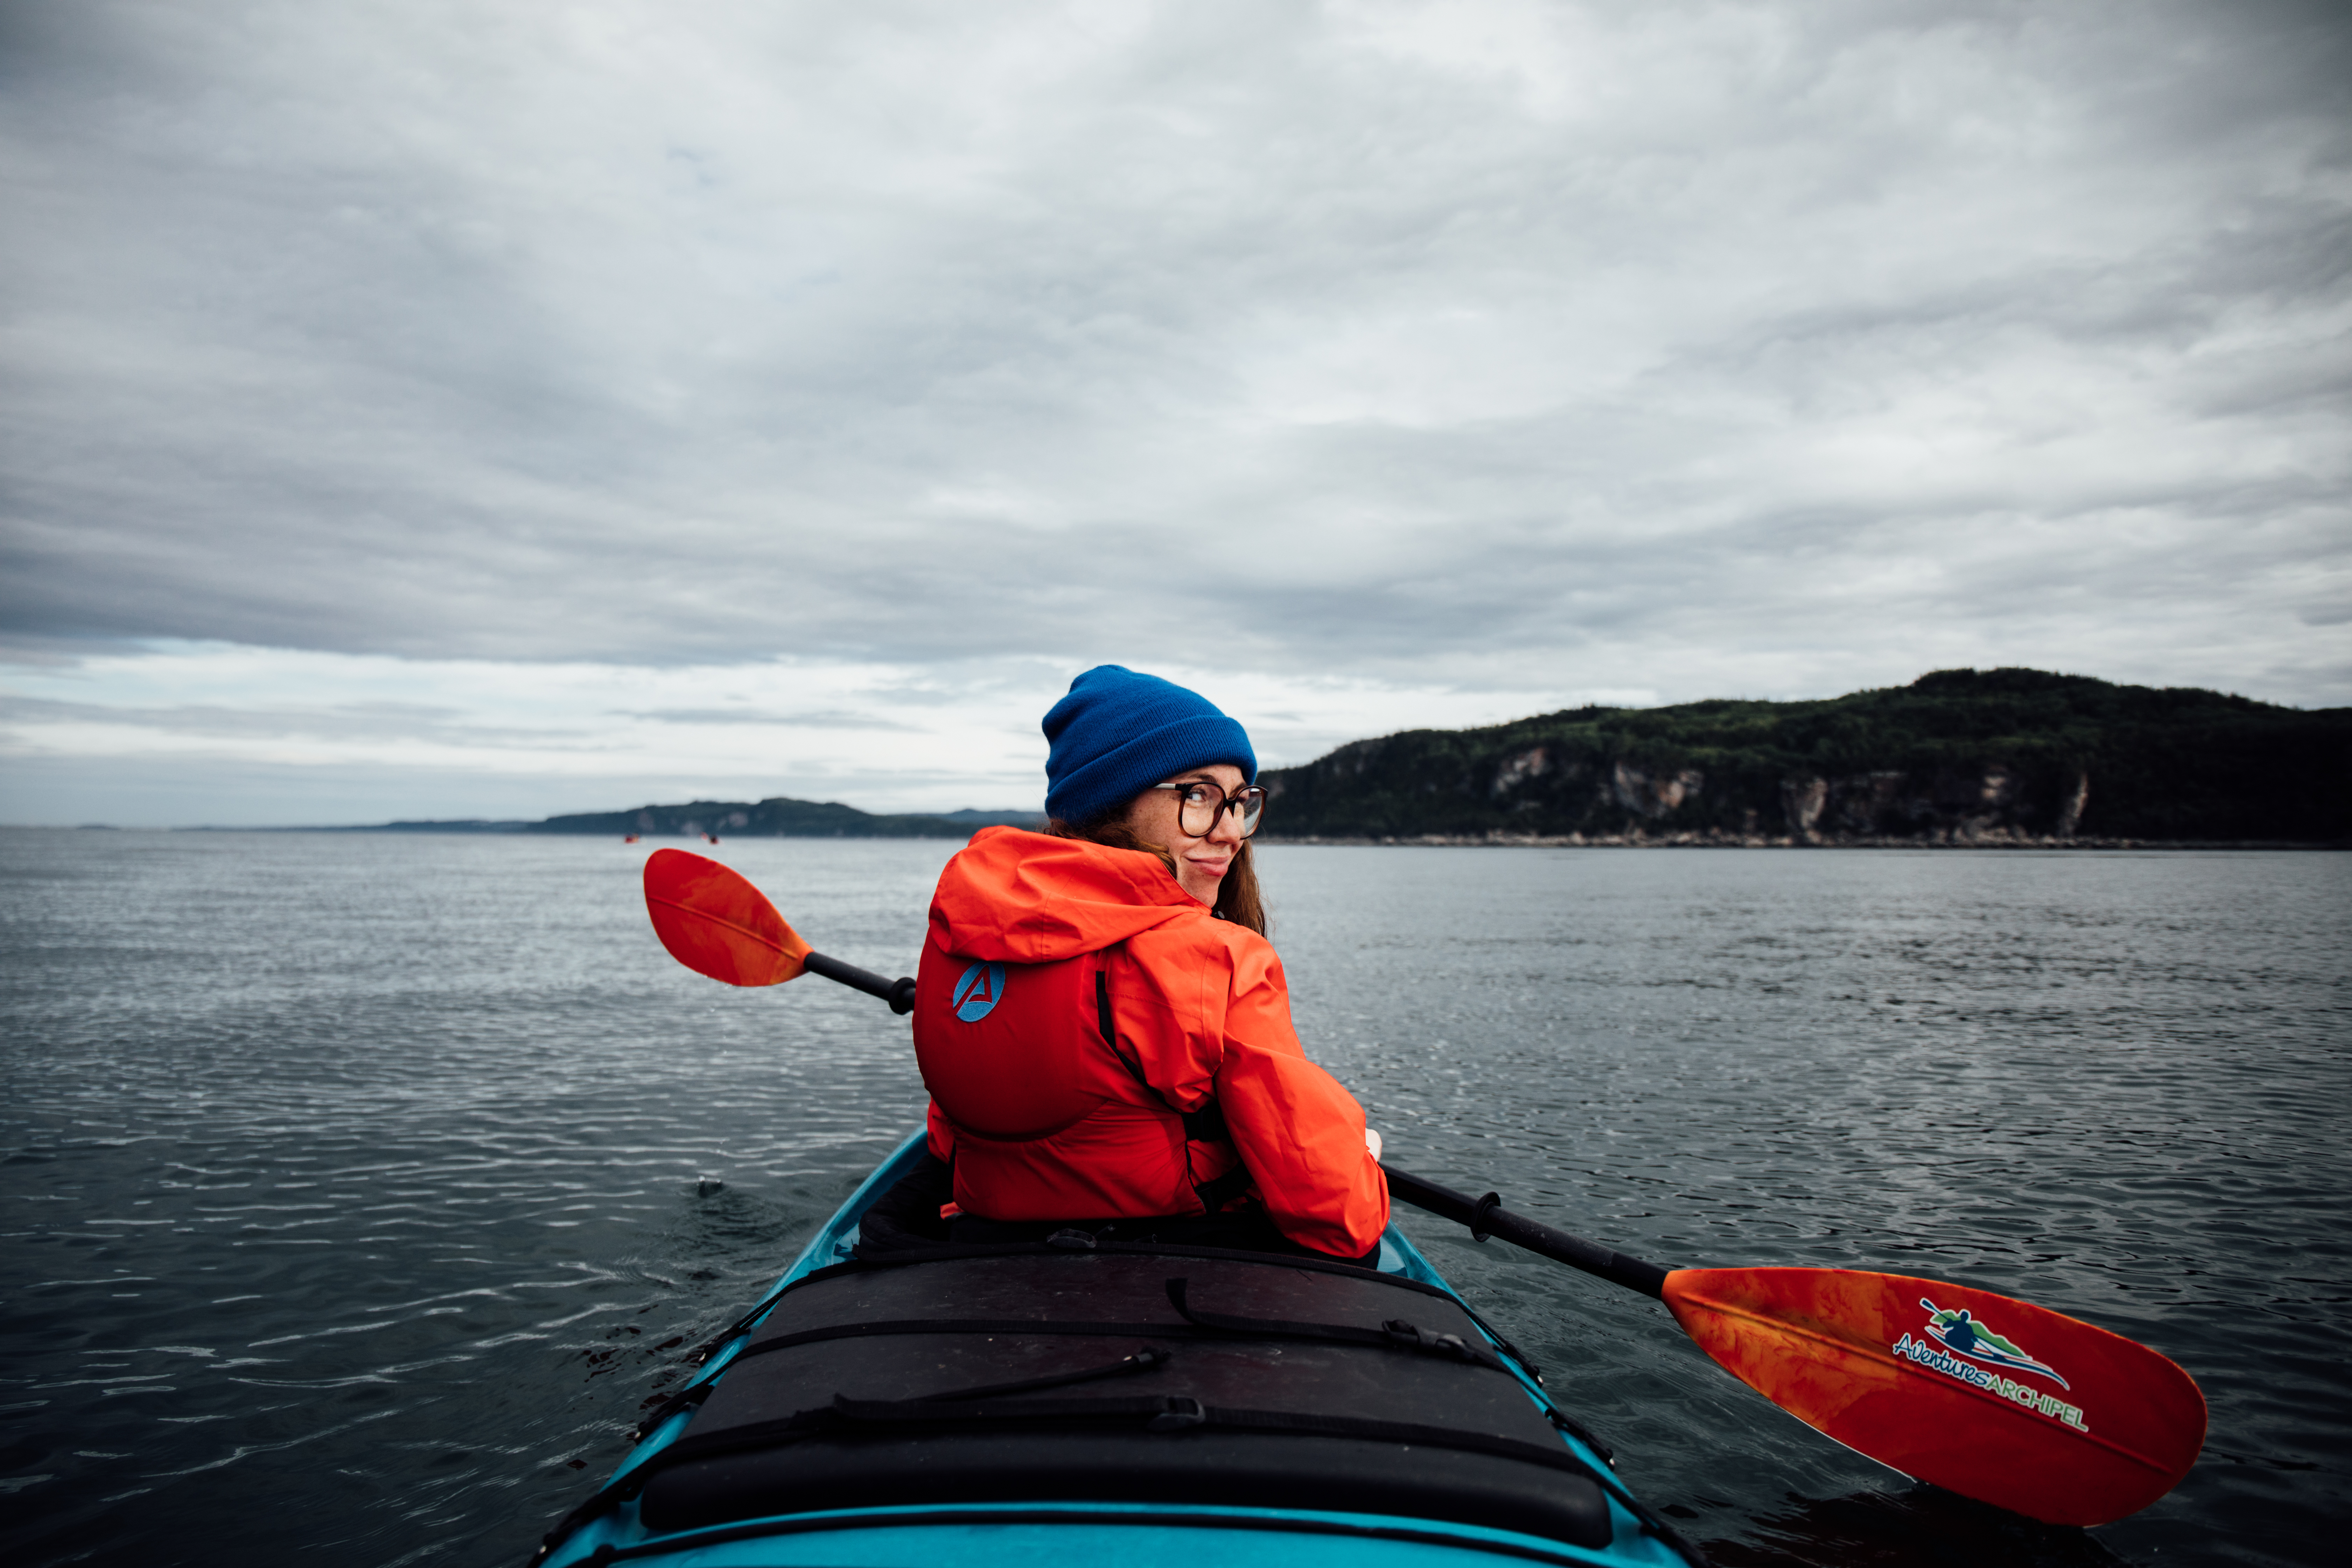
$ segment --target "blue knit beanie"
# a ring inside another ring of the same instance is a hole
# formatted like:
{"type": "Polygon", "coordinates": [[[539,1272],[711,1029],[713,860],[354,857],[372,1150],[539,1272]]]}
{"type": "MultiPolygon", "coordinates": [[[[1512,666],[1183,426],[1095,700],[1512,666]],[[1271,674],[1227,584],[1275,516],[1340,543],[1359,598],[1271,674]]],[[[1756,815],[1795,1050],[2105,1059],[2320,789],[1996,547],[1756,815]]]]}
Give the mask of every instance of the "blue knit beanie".
{"type": "Polygon", "coordinates": [[[1041,726],[1049,742],[1047,814],[1063,821],[1080,824],[1128,804],[1147,788],[1187,770],[1216,763],[1237,764],[1254,784],[1258,766],[1244,729],[1197,693],[1156,677],[1106,664],[1082,673],[1045,716],[1041,726]]]}

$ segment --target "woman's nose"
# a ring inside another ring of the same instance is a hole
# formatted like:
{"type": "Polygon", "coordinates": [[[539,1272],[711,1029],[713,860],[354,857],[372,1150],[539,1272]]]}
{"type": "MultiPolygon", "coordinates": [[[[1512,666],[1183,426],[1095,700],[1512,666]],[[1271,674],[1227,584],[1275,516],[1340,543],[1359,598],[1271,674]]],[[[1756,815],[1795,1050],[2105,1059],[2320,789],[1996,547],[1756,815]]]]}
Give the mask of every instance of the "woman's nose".
{"type": "Polygon", "coordinates": [[[1212,841],[1230,843],[1237,845],[1243,840],[1237,812],[1229,807],[1219,811],[1212,830],[1208,837],[1212,841]]]}

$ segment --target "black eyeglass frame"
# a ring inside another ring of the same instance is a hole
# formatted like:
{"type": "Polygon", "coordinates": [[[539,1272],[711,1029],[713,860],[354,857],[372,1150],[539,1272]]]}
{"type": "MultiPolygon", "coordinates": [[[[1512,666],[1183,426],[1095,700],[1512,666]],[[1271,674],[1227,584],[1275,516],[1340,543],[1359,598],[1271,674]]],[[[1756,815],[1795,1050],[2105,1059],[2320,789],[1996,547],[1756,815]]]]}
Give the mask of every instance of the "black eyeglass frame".
{"type": "Polygon", "coordinates": [[[1216,831],[1220,817],[1234,812],[1243,840],[1253,838],[1263,822],[1267,793],[1262,786],[1249,784],[1229,796],[1212,780],[1156,783],[1151,788],[1160,790],[1188,791],[1204,789],[1216,792],[1220,799],[1212,809],[1207,826],[1196,832],[1185,821],[1191,804],[1180,799],[1178,826],[1188,837],[1205,838],[1216,831]],[[1256,810],[1244,814],[1238,809],[1255,800],[1256,810]]]}

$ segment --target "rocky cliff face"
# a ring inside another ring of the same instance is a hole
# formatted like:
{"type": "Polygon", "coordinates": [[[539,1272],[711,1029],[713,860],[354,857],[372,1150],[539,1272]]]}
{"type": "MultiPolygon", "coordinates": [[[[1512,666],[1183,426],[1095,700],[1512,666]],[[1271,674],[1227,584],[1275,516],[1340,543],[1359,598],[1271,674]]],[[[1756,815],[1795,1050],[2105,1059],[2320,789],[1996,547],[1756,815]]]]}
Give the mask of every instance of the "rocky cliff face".
{"type": "MultiPolygon", "coordinates": [[[[1735,819],[1694,820],[1707,796],[1708,774],[1699,768],[1645,768],[1617,760],[1600,770],[1574,759],[1556,765],[1549,748],[1538,746],[1502,758],[1486,794],[1523,819],[1538,812],[1557,818],[1570,791],[1590,782],[1590,805],[1569,834],[1623,842],[1682,829],[1680,841],[1828,844],[1902,840],[1935,843],[2024,842],[2074,837],[2090,793],[2087,772],[2078,769],[2049,802],[2023,770],[2000,761],[1937,770],[1925,777],[1899,768],[1832,775],[1802,772],[1783,775],[1768,801],[1738,800],[1735,819]]],[[[1510,837],[1512,825],[1491,830],[1492,837],[1510,837]]]]}
{"type": "Polygon", "coordinates": [[[1785,777],[1780,784],[1783,830],[1793,842],[1831,843],[1896,838],[1937,843],[2013,842],[2074,838],[2090,793],[2087,771],[2077,770],[2054,812],[2034,799],[2019,770],[1995,761],[1972,770],[1945,769],[1924,783],[1897,769],[1828,778],[1816,773],[1785,777]]]}
{"type": "Polygon", "coordinates": [[[2150,689],[2027,670],[1943,671],[1905,687],[1811,703],[1711,702],[1649,711],[1586,708],[1476,731],[1416,731],[1352,743],[1303,767],[1268,771],[1269,836],[1402,841],[1607,843],[1984,844],[2194,840],[2332,841],[2352,838],[2352,712],[2306,713],[2208,692],[2150,689]]]}
{"type": "MultiPolygon", "coordinates": [[[[1728,821],[1721,812],[1694,821],[1707,800],[1708,774],[1697,768],[1648,769],[1617,761],[1598,769],[1583,760],[1555,761],[1549,747],[1532,747],[1502,758],[1483,793],[1512,817],[1478,832],[1382,833],[1381,838],[1589,843],[1678,843],[1839,845],[1901,843],[1950,845],[2058,843],[2077,841],[2091,790],[2088,771],[2079,768],[2052,787],[2003,761],[1938,770],[1925,777],[1896,768],[1832,775],[1799,772],[1780,777],[1768,800],[1739,799],[1728,821]],[[1585,807],[1562,832],[1559,819],[1581,793],[1585,807]]],[[[1289,778],[1269,774],[1269,795],[1277,802],[1292,791],[1289,778]]]]}

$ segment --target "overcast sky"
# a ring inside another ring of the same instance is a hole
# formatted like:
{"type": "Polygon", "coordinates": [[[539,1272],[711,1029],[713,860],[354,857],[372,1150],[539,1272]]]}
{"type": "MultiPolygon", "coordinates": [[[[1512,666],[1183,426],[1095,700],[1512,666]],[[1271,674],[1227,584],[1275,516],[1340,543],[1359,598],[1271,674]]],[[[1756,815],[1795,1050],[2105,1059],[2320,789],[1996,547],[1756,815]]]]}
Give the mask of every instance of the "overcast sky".
{"type": "Polygon", "coordinates": [[[2343,4],[781,4],[0,0],[0,822],[280,822],[542,814],[709,795],[835,797],[873,809],[1034,805],[1043,789],[1036,718],[1078,668],[1109,660],[1187,677],[1250,725],[1270,763],[1408,725],[1483,723],[1581,702],[1827,696],[1952,666],[2019,664],[2327,707],[2352,701],[2352,16],[2343,4]]]}

